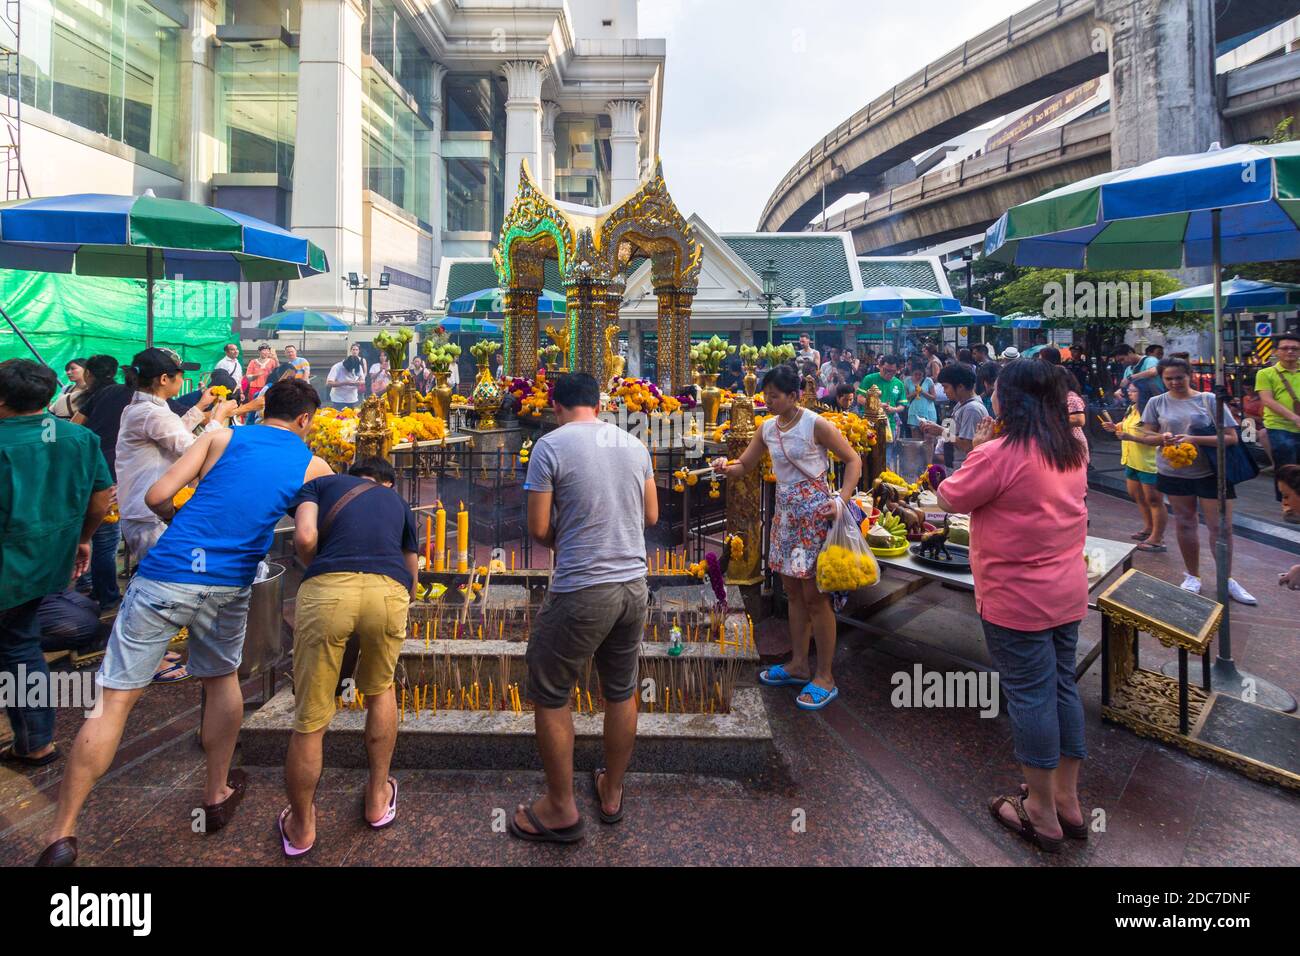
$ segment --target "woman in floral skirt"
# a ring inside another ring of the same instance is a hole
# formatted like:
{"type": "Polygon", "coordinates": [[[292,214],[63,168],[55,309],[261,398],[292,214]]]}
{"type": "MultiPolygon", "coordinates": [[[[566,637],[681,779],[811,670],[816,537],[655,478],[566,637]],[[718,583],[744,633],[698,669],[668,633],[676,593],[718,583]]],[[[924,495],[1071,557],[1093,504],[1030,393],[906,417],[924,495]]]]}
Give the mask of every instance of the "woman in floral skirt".
{"type": "Polygon", "coordinates": [[[770,454],[777,482],[775,511],[770,534],[769,567],[780,574],[788,600],[792,655],[790,662],[760,671],[759,680],[770,686],[803,685],[796,705],[805,710],[819,710],[839,695],[831,672],[836,640],[836,624],[829,596],[818,591],[815,579],[816,561],[838,509],[847,506],[861,475],[861,459],[835,425],[798,404],[802,387],[798,373],[788,366],[778,366],[765,374],[762,385],[769,415],[737,462],[729,463],[721,457],[712,463],[715,471],[728,477],[740,477],[758,466],[765,454],[770,454]],[[845,464],[841,490],[833,493],[827,480],[828,450],[845,464]],[[810,678],[809,659],[810,630],[817,647],[817,672],[810,678]]]}

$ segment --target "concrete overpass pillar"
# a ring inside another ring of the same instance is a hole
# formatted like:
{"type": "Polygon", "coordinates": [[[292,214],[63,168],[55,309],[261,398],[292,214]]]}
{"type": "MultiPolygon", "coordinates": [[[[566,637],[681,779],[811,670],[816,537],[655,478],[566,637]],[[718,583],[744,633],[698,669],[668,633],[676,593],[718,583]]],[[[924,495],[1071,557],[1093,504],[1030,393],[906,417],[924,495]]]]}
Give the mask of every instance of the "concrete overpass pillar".
{"type": "Polygon", "coordinates": [[[1097,38],[1097,42],[1109,42],[1112,117],[1111,153],[1114,170],[1131,167],[1163,156],[1203,152],[1215,141],[1222,141],[1222,126],[1218,109],[1214,51],[1215,37],[1213,3],[1203,0],[1096,0],[1096,16],[1110,36],[1097,38]]]}

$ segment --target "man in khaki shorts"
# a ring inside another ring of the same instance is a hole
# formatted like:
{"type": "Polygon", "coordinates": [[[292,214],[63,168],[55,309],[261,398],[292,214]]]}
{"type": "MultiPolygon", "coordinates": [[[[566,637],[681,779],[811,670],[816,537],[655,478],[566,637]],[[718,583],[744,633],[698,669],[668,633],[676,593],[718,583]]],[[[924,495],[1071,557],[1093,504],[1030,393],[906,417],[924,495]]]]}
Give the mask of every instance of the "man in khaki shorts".
{"type": "Polygon", "coordinates": [[[345,694],[362,693],[367,714],[365,736],[371,771],[365,795],[364,820],[374,830],[391,825],[397,810],[397,780],[388,774],[397,732],[397,707],[393,688],[395,670],[407,626],[408,611],[417,578],[418,531],[410,507],[393,489],[396,473],[387,461],[373,457],[352,466],[347,475],[332,475],[307,482],[295,500],[295,550],[307,569],[297,596],[294,651],[295,726],[286,757],[286,786],[291,806],[281,812],[278,823],[286,857],[304,856],[314,846],[316,821],[313,797],[321,773],[323,736],[336,710],[336,694],[346,646],[354,632],[360,640],[356,667],[345,685],[345,694]]]}
{"type": "Polygon", "coordinates": [[[554,549],[554,570],[545,603],[533,625],[527,647],[527,698],[534,703],[536,731],[547,782],[546,793],[530,806],[520,804],[508,828],[514,836],[529,841],[571,843],[582,838],[585,827],[574,798],[573,775],[574,729],[569,705],[581,672],[594,656],[604,705],[605,766],[592,775],[602,821],[615,824],[623,816],[623,779],[634,745],[637,720],[636,684],[647,602],[644,528],[657,522],[658,508],[652,463],[644,444],[627,432],[597,418],[600,388],[592,376],[576,372],[562,377],[554,384],[553,401],[559,427],[540,438],[532,450],[527,478],[529,532],[542,546],[554,549]]]}

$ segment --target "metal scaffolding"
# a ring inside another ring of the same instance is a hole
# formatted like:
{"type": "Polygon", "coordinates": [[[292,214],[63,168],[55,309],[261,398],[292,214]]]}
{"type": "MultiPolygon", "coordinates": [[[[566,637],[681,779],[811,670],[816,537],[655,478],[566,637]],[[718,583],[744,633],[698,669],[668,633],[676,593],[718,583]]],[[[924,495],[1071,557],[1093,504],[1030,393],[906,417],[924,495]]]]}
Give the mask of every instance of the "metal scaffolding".
{"type": "Polygon", "coordinates": [[[21,163],[21,80],[21,0],[2,0],[3,4],[0,14],[0,122],[0,158],[4,166],[4,201],[13,201],[31,195],[21,163]]]}

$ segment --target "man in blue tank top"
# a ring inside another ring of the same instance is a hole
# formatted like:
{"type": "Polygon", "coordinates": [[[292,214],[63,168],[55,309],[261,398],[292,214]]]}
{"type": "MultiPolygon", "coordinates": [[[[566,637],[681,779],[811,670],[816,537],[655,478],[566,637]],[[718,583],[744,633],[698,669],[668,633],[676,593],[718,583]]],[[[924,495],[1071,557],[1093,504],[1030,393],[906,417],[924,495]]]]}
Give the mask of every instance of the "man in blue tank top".
{"type": "Polygon", "coordinates": [[[183,626],[189,630],[189,671],[203,681],[206,701],[202,729],[207,769],[200,822],[204,833],[224,828],[243,796],[246,780],[242,771],[229,769],[242,719],[243,700],[238,680],[251,588],[259,563],[272,545],[274,528],[304,483],[333,472],[323,460],[312,455],[303,440],[321,402],[314,388],[301,379],[288,379],[267,390],[263,418],[258,426],[208,432],[198,439],[146,493],[146,504],[170,525],[142,563],[122,600],[98,678],[102,690],[99,711],[87,719],[78,733],[60,791],[57,813],[38,865],[71,865],[76,859],[76,819],[95,782],[111,765],[131,710],[149,684],[169,642],[183,626]],[[172,505],[174,494],[197,480],[197,490],[178,512],[172,505]]]}

